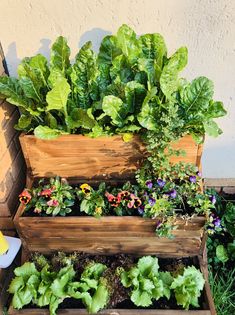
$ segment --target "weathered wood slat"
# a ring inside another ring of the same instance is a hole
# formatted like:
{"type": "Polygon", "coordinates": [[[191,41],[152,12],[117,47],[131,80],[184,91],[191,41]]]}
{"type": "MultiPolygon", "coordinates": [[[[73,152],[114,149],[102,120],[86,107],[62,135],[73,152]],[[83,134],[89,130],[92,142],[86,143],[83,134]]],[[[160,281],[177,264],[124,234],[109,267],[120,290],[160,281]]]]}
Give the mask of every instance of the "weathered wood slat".
{"type": "MultiPolygon", "coordinates": [[[[33,177],[51,177],[57,175],[64,177],[74,177],[86,180],[90,179],[115,178],[130,178],[134,176],[134,172],[139,168],[143,160],[146,156],[146,148],[140,140],[139,136],[135,135],[131,141],[127,142],[123,141],[122,136],[102,137],[93,139],[82,135],[66,135],[50,141],[38,139],[32,135],[27,135],[21,134],[20,139],[22,148],[27,165],[29,171],[33,177]]],[[[172,163],[180,161],[190,162],[200,167],[202,146],[195,143],[191,136],[185,136],[177,142],[171,145],[173,149],[182,149],[186,152],[186,156],[172,157],[172,163]]]]}
{"type": "MultiPolygon", "coordinates": [[[[98,314],[103,315],[211,315],[211,312],[208,310],[197,310],[193,311],[177,310],[142,310],[132,309],[134,310],[126,309],[110,309],[108,310],[104,310],[99,312],[98,314]]],[[[8,315],[25,315],[49,315],[49,311],[44,309],[35,309],[15,310],[11,308],[10,307],[8,315]]],[[[60,315],[88,315],[87,311],[83,309],[65,309],[63,310],[58,310],[57,314],[60,315]]]]}

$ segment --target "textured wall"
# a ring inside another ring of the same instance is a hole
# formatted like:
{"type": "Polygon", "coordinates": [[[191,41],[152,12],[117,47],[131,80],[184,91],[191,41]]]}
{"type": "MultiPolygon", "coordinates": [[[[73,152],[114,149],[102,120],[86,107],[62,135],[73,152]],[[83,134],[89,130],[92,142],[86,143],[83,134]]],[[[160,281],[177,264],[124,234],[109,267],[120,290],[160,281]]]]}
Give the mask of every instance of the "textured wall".
{"type": "Polygon", "coordinates": [[[104,35],[115,32],[122,23],[126,23],[133,27],[138,34],[149,32],[159,32],[164,36],[170,53],[182,45],[186,45],[189,49],[189,65],[183,74],[189,79],[201,75],[207,76],[215,82],[215,98],[223,100],[229,113],[227,117],[219,121],[224,133],[219,139],[207,138],[203,158],[204,177],[235,177],[235,108],[233,104],[235,97],[235,86],[234,82],[235,66],[235,0],[229,0],[48,0],[0,0],[0,7],[1,16],[0,23],[0,36],[11,75],[15,75],[17,65],[24,56],[29,56],[39,52],[49,56],[49,48],[52,42],[57,36],[62,34],[68,38],[73,57],[78,49],[86,40],[92,40],[96,49],[104,35]]]}

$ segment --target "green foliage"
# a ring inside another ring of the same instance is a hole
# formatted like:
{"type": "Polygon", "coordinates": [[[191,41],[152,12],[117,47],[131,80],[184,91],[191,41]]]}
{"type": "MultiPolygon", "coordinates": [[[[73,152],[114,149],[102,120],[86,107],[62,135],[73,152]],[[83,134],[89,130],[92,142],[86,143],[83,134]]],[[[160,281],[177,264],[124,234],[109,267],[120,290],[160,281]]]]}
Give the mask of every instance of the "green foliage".
{"type": "Polygon", "coordinates": [[[179,78],[179,73],[185,66],[187,62],[187,48],[183,47],[179,48],[171,57],[167,57],[167,49],[163,38],[159,33],[141,35],[138,39],[133,29],[124,24],[119,29],[116,35],[106,36],[101,43],[98,55],[93,51],[91,42],[85,43],[76,56],[74,64],[70,64],[70,49],[65,38],[60,35],[52,45],[49,66],[45,57],[39,54],[33,57],[24,58],[18,68],[18,79],[4,77],[0,78],[0,95],[7,98],[9,102],[19,107],[22,115],[15,128],[29,132],[35,131],[35,135],[43,139],[50,139],[65,133],[87,134],[93,137],[131,132],[145,133],[147,128],[149,140],[152,136],[157,143],[161,142],[158,157],[162,156],[167,143],[176,140],[184,134],[192,134],[198,141],[202,141],[205,132],[215,137],[222,132],[213,119],[226,115],[222,102],[213,102],[213,83],[205,77],[196,78],[191,84],[179,78]]]}
{"type": "Polygon", "coordinates": [[[175,294],[176,300],[178,305],[182,305],[186,310],[188,310],[190,305],[192,305],[199,308],[198,299],[200,296],[204,286],[205,281],[200,271],[198,270],[193,266],[184,269],[184,271],[182,275],[178,275],[173,281],[171,285],[171,289],[173,289],[175,294]]]}
{"type": "Polygon", "coordinates": [[[137,265],[132,268],[128,271],[123,271],[121,274],[121,281],[124,287],[131,288],[131,299],[133,303],[137,306],[147,307],[151,305],[153,299],[157,300],[164,296],[166,296],[169,300],[170,294],[170,287],[172,280],[170,273],[159,273],[158,259],[150,256],[146,256],[139,259],[137,265]]]}

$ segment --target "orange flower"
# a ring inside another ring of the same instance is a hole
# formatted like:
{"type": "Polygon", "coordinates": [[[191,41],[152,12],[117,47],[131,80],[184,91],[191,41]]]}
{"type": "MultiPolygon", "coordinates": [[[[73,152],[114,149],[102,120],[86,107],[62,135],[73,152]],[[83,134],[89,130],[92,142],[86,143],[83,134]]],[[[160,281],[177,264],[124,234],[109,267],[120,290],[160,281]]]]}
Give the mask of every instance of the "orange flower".
{"type": "Polygon", "coordinates": [[[28,204],[32,197],[29,192],[25,189],[19,196],[19,201],[24,204],[26,204],[24,205],[28,204]]]}

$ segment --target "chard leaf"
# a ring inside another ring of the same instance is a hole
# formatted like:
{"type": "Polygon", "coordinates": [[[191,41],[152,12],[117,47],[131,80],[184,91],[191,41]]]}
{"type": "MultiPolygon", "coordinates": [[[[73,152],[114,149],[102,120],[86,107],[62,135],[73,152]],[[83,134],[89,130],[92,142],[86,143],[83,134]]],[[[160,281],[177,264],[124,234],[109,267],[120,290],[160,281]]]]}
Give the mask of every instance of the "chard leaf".
{"type": "Polygon", "coordinates": [[[38,125],[34,130],[34,135],[38,138],[45,140],[55,139],[56,138],[61,135],[68,134],[62,130],[54,129],[52,129],[46,126],[44,126],[38,125]]]}
{"type": "Polygon", "coordinates": [[[149,130],[156,130],[156,121],[154,115],[154,108],[152,104],[151,105],[151,101],[155,96],[157,92],[157,88],[155,87],[148,91],[146,96],[142,105],[141,111],[137,117],[138,121],[142,127],[143,127],[149,130]]]}
{"type": "Polygon", "coordinates": [[[122,101],[120,98],[110,95],[109,96],[105,96],[103,100],[102,107],[103,110],[106,114],[107,115],[111,117],[112,121],[113,124],[118,126],[122,127],[123,123],[124,115],[124,106],[122,101]]]}
{"type": "Polygon", "coordinates": [[[62,79],[54,85],[53,89],[47,93],[46,100],[48,104],[47,109],[48,111],[53,110],[57,110],[63,112],[67,117],[67,103],[68,97],[71,91],[70,89],[70,85],[68,84],[66,79],[62,78],[64,79],[62,79]]]}
{"type": "Polygon", "coordinates": [[[35,56],[31,57],[30,61],[30,65],[32,69],[37,72],[37,74],[40,78],[40,80],[45,84],[43,85],[48,87],[47,82],[49,74],[49,69],[47,64],[47,60],[43,55],[39,54],[38,54],[35,56]]]}
{"type": "Polygon", "coordinates": [[[161,89],[165,96],[169,99],[171,98],[173,93],[177,91],[179,83],[178,80],[178,75],[181,70],[186,66],[187,62],[187,58],[188,52],[186,47],[181,47],[172,55],[164,67],[162,71],[162,73],[160,77],[160,85],[161,89]]]}
{"type": "Polygon", "coordinates": [[[131,81],[127,83],[125,87],[125,101],[128,107],[128,112],[133,113],[139,110],[142,104],[147,92],[144,86],[144,85],[141,84],[136,82],[137,81],[131,81]]]}
{"type": "Polygon", "coordinates": [[[227,113],[227,112],[224,108],[223,103],[219,101],[213,102],[215,101],[211,101],[209,106],[208,111],[206,114],[206,117],[209,118],[217,118],[225,116],[227,113]]]}
{"type": "Polygon", "coordinates": [[[122,53],[122,50],[118,47],[117,46],[117,39],[116,37],[112,35],[105,36],[101,43],[98,55],[97,61],[99,66],[105,64],[109,65],[110,66],[112,65],[113,59],[122,53]]]}
{"type": "Polygon", "coordinates": [[[213,93],[213,83],[208,78],[204,77],[199,77],[195,79],[194,79],[191,84],[184,86],[180,92],[181,103],[182,103],[186,111],[186,113],[194,112],[198,112],[199,109],[207,109],[209,105],[210,100],[212,99],[213,93]]]}
{"type": "Polygon", "coordinates": [[[142,58],[138,59],[138,65],[140,70],[146,72],[150,86],[151,87],[152,87],[158,83],[162,71],[163,63],[163,59],[167,54],[167,50],[164,39],[163,38],[160,34],[156,33],[154,34],[147,34],[140,36],[139,40],[143,52],[144,58],[142,58]]]}
{"type": "Polygon", "coordinates": [[[70,55],[70,49],[67,43],[67,41],[65,37],[59,36],[56,40],[52,46],[51,50],[50,67],[50,74],[49,78],[50,86],[52,87],[61,79],[66,78],[68,70],[69,66],[70,68],[70,63],[69,59],[70,55]]]}
{"type": "Polygon", "coordinates": [[[126,57],[130,64],[135,64],[141,53],[140,45],[138,41],[135,33],[128,25],[124,24],[118,29],[117,36],[117,44],[118,46],[126,57]]]}
{"type": "Polygon", "coordinates": [[[205,131],[209,136],[216,137],[220,135],[221,133],[222,135],[222,130],[218,127],[217,123],[212,120],[207,121],[203,122],[203,124],[205,131]]]}
{"type": "Polygon", "coordinates": [[[40,95],[40,92],[36,87],[31,79],[26,77],[22,77],[20,81],[20,84],[23,90],[26,97],[35,100],[36,102],[43,103],[43,100],[40,95]]]}
{"type": "Polygon", "coordinates": [[[133,80],[134,78],[134,73],[127,59],[124,55],[118,55],[113,61],[112,67],[110,69],[110,73],[111,79],[115,82],[112,85],[120,84],[121,82],[126,83],[133,80]]]}
{"type": "Polygon", "coordinates": [[[87,42],[80,50],[76,57],[75,63],[72,67],[71,78],[73,85],[72,84],[73,93],[76,103],[77,101],[77,106],[83,109],[88,109],[91,105],[93,101],[98,99],[98,84],[97,86],[98,69],[94,52],[91,49],[91,42],[87,42]]]}
{"type": "Polygon", "coordinates": [[[71,129],[77,128],[81,127],[87,129],[92,129],[96,123],[94,119],[90,118],[86,111],[80,108],[76,108],[78,109],[74,109],[71,113],[69,118],[68,116],[68,124],[71,129]]]}
{"type": "Polygon", "coordinates": [[[40,113],[34,106],[32,100],[28,99],[24,94],[23,90],[20,84],[18,79],[11,77],[6,77],[8,76],[4,77],[0,77],[0,94],[4,96],[8,102],[12,104],[23,108],[28,111],[31,115],[36,115],[37,117],[40,113]]]}
{"type": "Polygon", "coordinates": [[[26,130],[31,124],[32,120],[32,116],[24,115],[26,114],[21,114],[20,119],[19,117],[18,124],[15,126],[14,127],[15,129],[20,130],[26,130]]]}

